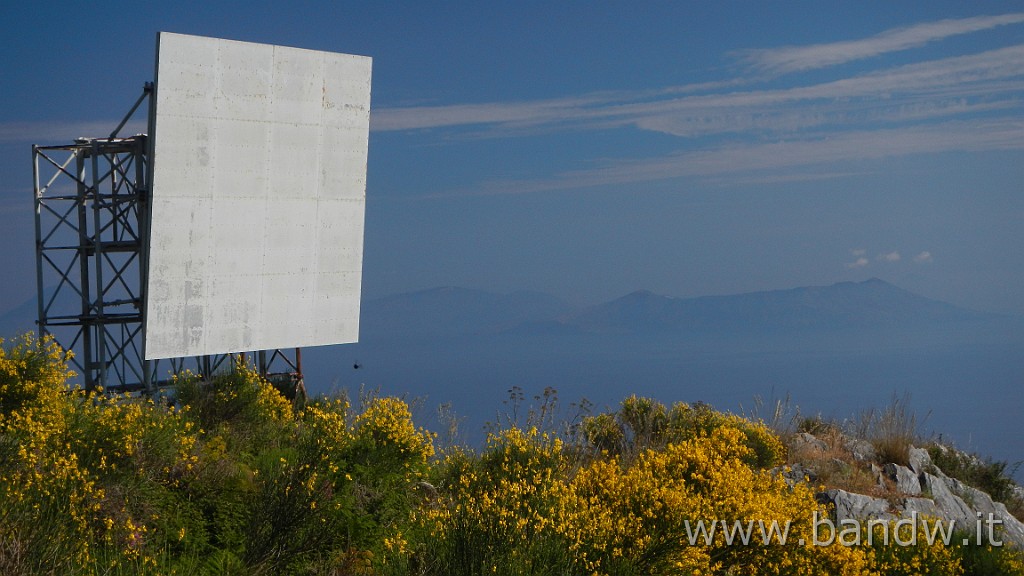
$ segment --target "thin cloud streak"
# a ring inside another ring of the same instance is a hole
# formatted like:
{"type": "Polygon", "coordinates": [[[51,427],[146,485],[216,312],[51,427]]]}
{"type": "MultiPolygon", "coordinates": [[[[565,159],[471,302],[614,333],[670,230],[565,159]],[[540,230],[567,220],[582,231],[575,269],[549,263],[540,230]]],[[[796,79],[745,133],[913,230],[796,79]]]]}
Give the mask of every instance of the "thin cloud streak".
{"type": "Polygon", "coordinates": [[[710,134],[715,121],[725,124],[727,133],[751,129],[785,131],[837,122],[845,114],[861,111],[861,115],[876,115],[875,120],[899,121],[913,118],[922,109],[929,109],[931,114],[946,112],[956,114],[962,112],[948,105],[955,102],[957,106],[1020,107],[1020,102],[1011,94],[1024,89],[1024,44],[979,54],[916,64],[815,85],[780,90],[745,92],[712,97],[704,96],[663,104],[660,109],[649,105],[631,110],[639,127],[680,135],[700,135],[694,128],[704,127],[704,134],[710,134]],[[986,98],[983,103],[974,104],[972,99],[986,98]]]}
{"type": "Polygon", "coordinates": [[[912,118],[926,108],[931,115],[960,114],[972,107],[1004,107],[1021,106],[1012,93],[1024,90],[1024,44],[975,54],[918,63],[818,84],[785,89],[703,94],[673,98],[652,98],[652,94],[672,94],[687,87],[631,93],[591,94],[580,97],[529,102],[376,109],[371,116],[371,129],[377,132],[490,125],[492,129],[475,137],[503,137],[527,127],[540,131],[565,128],[590,129],[628,126],[685,137],[752,131],[786,132],[842,121],[843,115],[859,111],[861,116],[875,116],[874,120],[898,121],[912,118]]]}
{"type": "Polygon", "coordinates": [[[651,90],[633,91],[605,91],[589,93],[583,96],[518,102],[495,102],[474,104],[398,107],[371,110],[371,130],[380,132],[425,129],[469,125],[494,124],[514,124],[533,125],[548,122],[562,122],[582,117],[589,117],[588,111],[632,102],[725,89],[749,83],[744,78],[724,81],[700,83],[651,90]]]}
{"type": "Polygon", "coordinates": [[[734,54],[753,69],[772,74],[783,74],[822,68],[924,46],[929,43],[955,36],[1024,22],[1024,13],[1013,13],[997,16],[984,16],[961,19],[951,19],[919,24],[907,27],[891,29],[874,36],[864,39],[805,46],[790,46],[778,48],[747,50],[734,54]]]}
{"type": "Polygon", "coordinates": [[[651,159],[609,162],[595,169],[567,171],[546,179],[491,181],[474,188],[433,196],[477,196],[532,193],[665,180],[689,177],[703,178],[735,174],[746,178],[762,173],[774,178],[779,170],[791,170],[848,161],[955,151],[968,152],[1024,149],[1024,120],[1014,117],[970,121],[956,121],[935,125],[853,132],[794,141],[726,146],[713,149],[678,152],[651,159]]]}
{"type": "Polygon", "coordinates": [[[766,174],[762,173],[752,176],[744,175],[740,176],[726,175],[708,177],[704,180],[709,184],[721,186],[737,186],[760,185],[842,179],[862,176],[867,172],[859,171],[842,171],[838,172],[822,171],[823,172],[805,173],[766,174]]]}

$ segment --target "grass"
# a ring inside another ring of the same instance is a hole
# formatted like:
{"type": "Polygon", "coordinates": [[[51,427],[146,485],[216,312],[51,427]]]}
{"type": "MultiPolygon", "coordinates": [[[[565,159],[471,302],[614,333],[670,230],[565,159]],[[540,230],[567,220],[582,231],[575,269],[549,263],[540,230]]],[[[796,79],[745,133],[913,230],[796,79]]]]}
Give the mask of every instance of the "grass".
{"type": "Polygon", "coordinates": [[[869,410],[862,413],[857,421],[854,433],[856,437],[869,441],[875,448],[878,461],[883,464],[894,463],[903,466],[909,466],[909,447],[923,442],[919,429],[923,422],[919,423],[916,414],[909,406],[910,400],[909,394],[899,397],[894,395],[889,405],[881,411],[869,410]]]}

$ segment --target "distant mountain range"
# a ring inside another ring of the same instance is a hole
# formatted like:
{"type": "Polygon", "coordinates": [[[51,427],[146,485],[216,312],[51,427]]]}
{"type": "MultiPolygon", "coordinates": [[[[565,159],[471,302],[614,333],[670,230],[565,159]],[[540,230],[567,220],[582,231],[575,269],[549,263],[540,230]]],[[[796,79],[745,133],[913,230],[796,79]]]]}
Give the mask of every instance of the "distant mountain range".
{"type": "MultiPolygon", "coordinates": [[[[830,285],[692,298],[674,298],[640,290],[614,300],[581,308],[548,294],[524,291],[505,294],[455,287],[441,287],[364,301],[361,312],[361,341],[367,344],[500,337],[505,341],[513,338],[590,336],[669,338],[791,336],[826,334],[851,336],[872,331],[943,334],[948,337],[984,331],[995,326],[1012,329],[1024,323],[1024,318],[969,310],[914,294],[877,278],[859,282],[842,282],[830,285]]],[[[0,334],[7,336],[35,329],[36,303],[32,298],[0,315],[0,334]]]]}
{"type": "Polygon", "coordinates": [[[638,291],[608,302],[588,307],[575,307],[546,293],[518,292],[505,295],[476,290],[448,287],[396,295],[364,303],[362,315],[363,339],[495,334],[504,333],[523,335],[556,334],[656,335],[767,334],[874,329],[914,329],[1006,320],[1006,316],[973,311],[923,297],[876,278],[861,282],[843,282],[826,286],[691,298],[673,298],[646,291],[638,291]]]}
{"type": "MultiPolygon", "coordinates": [[[[674,298],[640,290],[597,306],[577,307],[549,294],[524,291],[505,294],[455,287],[441,287],[364,301],[361,313],[361,340],[401,340],[469,335],[522,334],[645,334],[676,335],[772,333],[824,330],[835,331],[874,328],[922,327],[1009,320],[1013,317],[974,311],[920,296],[876,278],[861,282],[842,282],[831,285],[693,298],[674,298]]],[[[32,298],[0,314],[0,333],[7,335],[35,329],[36,303],[32,298]]]]}

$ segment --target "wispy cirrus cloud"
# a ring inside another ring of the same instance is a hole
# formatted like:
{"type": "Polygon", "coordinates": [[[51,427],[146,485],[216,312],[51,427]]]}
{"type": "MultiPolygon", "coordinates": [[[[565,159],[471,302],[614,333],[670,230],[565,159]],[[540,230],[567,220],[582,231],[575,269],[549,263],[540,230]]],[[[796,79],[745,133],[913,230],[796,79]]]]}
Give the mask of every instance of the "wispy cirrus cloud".
{"type": "Polygon", "coordinates": [[[620,106],[627,106],[645,102],[658,102],[683,95],[729,89],[746,84],[746,80],[738,78],[731,80],[690,84],[650,90],[592,92],[583,96],[512,102],[493,102],[469,104],[375,108],[371,111],[371,130],[382,132],[476,125],[535,125],[549,123],[563,124],[589,118],[598,118],[608,115],[608,111],[620,106]]]}
{"type": "MultiPolygon", "coordinates": [[[[467,195],[511,194],[692,177],[724,183],[730,182],[811,180],[851,173],[837,163],[933,153],[1024,149],[1024,43],[974,53],[887,67],[815,83],[795,82],[786,87],[754,88],[757,79],[735,78],[721,83],[701,84],[635,92],[593,93],[579,97],[522,102],[430,107],[377,109],[371,125],[375,131],[450,129],[449,137],[498,138],[571,130],[597,131],[612,128],[631,128],[678,137],[674,150],[663,142],[663,152],[639,158],[591,160],[587,168],[559,171],[537,179],[483,181],[470,189],[454,190],[437,195],[467,195]]],[[[949,36],[1024,22],[1023,13],[935,22],[886,32],[854,43],[836,43],[835,50],[859,58],[936,41],[949,36]]]]}
{"type": "Polygon", "coordinates": [[[592,94],[582,97],[525,102],[377,109],[372,113],[371,126],[374,131],[385,131],[474,126],[488,127],[477,136],[504,137],[511,131],[529,127],[539,131],[555,129],[591,129],[629,126],[686,137],[745,132],[792,132],[823,125],[905,121],[964,114],[1022,106],[1017,96],[1024,88],[1024,44],[974,54],[912,64],[822,83],[783,89],[721,92],[676,96],[687,87],[651,92],[592,94]]]}
{"type": "Polygon", "coordinates": [[[451,191],[437,196],[520,194],[672,179],[685,177],[736,176],[745,178],[750,174],[772,174],[776,171],[831,164],[837,162],[955,151],[1024,150],[1024,119],[1017,117],[1004,117],[901,128],[814,134],[797,140],[735,144],[692,150],[681,150],[655,157],[625,160],[607,160],[594,168],[561,172],[545,178],[530,180],[500,180],[484,182],[469,189],[451,191]]]}
{"type": "Polygon", "coordinates": [[[1017,95],[1024,89],[1024,44],[978,54],[909,65],[813,85],[775,90],[753,91],[712,96],[697,96],[684,101],[665,102],[658,106],[647,104],[636,107],[629,121],[642,128],[683,136],[697,136],[717,133],[753,131],[773,133],[795,132],[820,126],[902,122],[970,114],[998,109],[1022,107],[1017,95]]]}
{"type": "Polygon", "coordinates": [[[954,36],[981,31],[996,27],[1024,22],[1024,12],[994,16],[983,16],[960,19],[950,19],[887,30],[869,38],[813,45],[747,50],[734,54],[752,69],[772,74],[781,74],[827,67],[918,47],[954,36]]]}
{"type": "Polygon", "coordinates": [[[371,129],[375,131],[396,131],[485,124],[506,124],[560,122],[576,117],[593,105],[607,106],[616,102],[615,98],[592,96],[593,97],[556,99],[526,102],[501,102],[437,106],[422,106],[376,109],[371,110],[371,129]]]}

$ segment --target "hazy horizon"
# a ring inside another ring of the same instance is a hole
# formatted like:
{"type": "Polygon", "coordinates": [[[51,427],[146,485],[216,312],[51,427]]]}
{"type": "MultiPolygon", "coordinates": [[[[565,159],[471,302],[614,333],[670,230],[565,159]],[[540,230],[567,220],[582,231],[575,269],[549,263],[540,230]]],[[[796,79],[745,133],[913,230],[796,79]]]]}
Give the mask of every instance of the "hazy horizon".
{"type": "MultiPolygon", "coordinates": [[[[1016,434],[1017,416],[1024,408],[1020,377],[1024,370],[1024,317],[970,312],[908,292],[883,280],[686,299],[643,292],[616,298],[593,307],[574,307],[545,293],[498,293],[458,287],[440,287],[363,301],[361,343],[303,349],[306,388],[315,395],[345,392],[355,399],[364,390],[416,400],[418,423],[443,430],[434,410],[445,403],[463,420],[464,439],[474,444],[482,443],[484,423],[506,408],[507,390],[518,386],[526,397],[524,408],[548,387],[559,390],[563,416],[572,416],[571,403],[587,399],[599,409],[612,407],[630,394],[653,397],[667,403],[703,401],[725,411],[750,413],[759,397],[767,402],[788,399],[791,408],[840,420],[855,418],[864,410],[884,410],[894,398],[907,399],[920,420],[922,435],[941,435],[946,442],[1013,464],[1024,459],[1024,439],[1016,434]],[[815,304],[818,318],[806,316],[806,304],[815,304]],[[746,324],[735,327],[737,308],[746,324]],[[724,328],[708,330],[709,322],[724,328]],[[555,319],[563,328],[551,330],[555,319]],[[687,318],[699,320],[687,328],[687,318]]],[[[34,301],[27,299],[19,323],[27,329],[34,319],[34,301]]],[[[9,332],[13,314],[0,310],[0,328],[9,332]]]]}
{"type": "MultiPolygon", "coordinates": [[[[590,301],[574,301],[564,295],[546,291],[525,289],[499,290],[457,285],[436,285],[373,296],[370,300],[381,300],[414,294],[427,293],[440,290],[451,289],[471,290],[500,295],[513,295],[519,293],[531,293],[554,297],[576,307],[582,308],[600,305],[626,297],[632,294],[648,292],[655,295],[675,299],[694,299],[710,297],[733,296],[770,292],[781,292],[789,290],[805,288],[823,288],[839,284],[855,284],[878,280],[902,289],[903,287],[888,281],[883,277],[872,276],[861,280],[837,280],[833,282],[803,286],[786,286],[759,288],[753,288],[738,292],[728,292],[682,295],[658,292],[641,287],[608,298],[590,301]]],[[[1004,312],[976,307],[969,304],[946,303],[971,311],[1024,317],[1024,313],[1012,312],[1004,312]]],[[[932,300],[946,302],[943,300],[929,297],[924,293],[913,293],[932,300]]],[[[364,295],[364,303],[368,301],[364,295]]]]}

